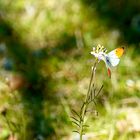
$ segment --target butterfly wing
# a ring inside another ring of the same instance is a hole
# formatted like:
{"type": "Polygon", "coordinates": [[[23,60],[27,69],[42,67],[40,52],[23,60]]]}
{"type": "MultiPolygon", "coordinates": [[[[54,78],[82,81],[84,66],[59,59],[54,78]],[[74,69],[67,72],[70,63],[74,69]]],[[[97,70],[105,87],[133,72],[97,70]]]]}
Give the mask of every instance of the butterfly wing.
{"type": "Polygon", "coordinates": [[[119,58],[123,55],[124,51],[124,48],[118,48],[108,53],[105,57],[105,61],[108,72],[108,75],[111,79],[111,67],[114,67],[118,65],[120,60],[119,58]]]}
{"type": "Polygon", "coordinates": [[[120,60],[119,58],[108,57],[108,59],[106,63],[107,63],[109,67],[114,67],[118,65],[120,60]]]}
{"type": "Polygon", "coordinates": [[[123,55],[124,51],[124,47],[120,47],[122,48],[117,48],[114,50],[108,53],[108,56],[115,58],[119,58],[123,55]]]}
{"type": "Polygon", "coordinates": [[[112,67],[113,66],[114,67],[118,65],[120,60],[119,58],[123,55],[124,51],[124,48],[118,48],[114,50],[107,54],[106,60],[107,62],[106,61],[107,65],[109,63],[111,64],[108,66],[112,67]]]}

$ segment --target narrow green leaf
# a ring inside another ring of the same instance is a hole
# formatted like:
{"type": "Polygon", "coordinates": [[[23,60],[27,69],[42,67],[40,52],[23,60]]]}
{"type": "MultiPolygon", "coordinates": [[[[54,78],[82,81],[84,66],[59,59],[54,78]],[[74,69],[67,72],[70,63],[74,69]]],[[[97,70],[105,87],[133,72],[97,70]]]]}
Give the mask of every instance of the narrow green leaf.
{"type": "Polygon", "coordinates": [[[80,120],[76,119],[76,118],[72,116],[70,117],[76,121],[76,122],[80,123],[80,120]]]}
{"type": "Polygon", "coordinates": [[[75,130],[73,132],[80,134],[79,131],[75,130]]]}
{"type": "Polygon", "coordinates": [[[83,127],[89,127],[89,125],[83,125],[83,127]]]}
{"type": "Polygon", "coordinates": [[[76,111],[72,109],[72,112],[80,118],[80,116],[76,111]]]}
{"type": "Polygon", "coordinates": [[[80,127],[80,124],[76,123],[78,122],[72,121],[73,123],[79,127],[80,127]]]}

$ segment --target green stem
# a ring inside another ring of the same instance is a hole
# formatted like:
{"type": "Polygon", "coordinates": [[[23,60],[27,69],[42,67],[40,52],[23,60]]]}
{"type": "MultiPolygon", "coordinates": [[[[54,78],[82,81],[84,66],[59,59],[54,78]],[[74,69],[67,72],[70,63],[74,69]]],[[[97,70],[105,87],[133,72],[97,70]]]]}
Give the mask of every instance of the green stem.
{"type": "Polygon", "coordinates": [[[92,69],[92,71],[89,85],[87,95],[85,101],[87,101],[91,90],[92,85],[95,75],[96,66],[97,64],[97,60],[96,60],[92,69]]]}
{"type": "Polygon", "coordinates": [[[90,95],[91,89],[92,86],[94,81],[93,81],[95,76],[95,72],[97,63],[97,60],[96,60],[92,69],[92,71],[89,85],[85,100],[84,104],[81,111],[81,117],[80,130],[80,140],[82,140],[83,132],[83,126],[85,117],[86,111],[88,104],[88,100],[90,95]]]}

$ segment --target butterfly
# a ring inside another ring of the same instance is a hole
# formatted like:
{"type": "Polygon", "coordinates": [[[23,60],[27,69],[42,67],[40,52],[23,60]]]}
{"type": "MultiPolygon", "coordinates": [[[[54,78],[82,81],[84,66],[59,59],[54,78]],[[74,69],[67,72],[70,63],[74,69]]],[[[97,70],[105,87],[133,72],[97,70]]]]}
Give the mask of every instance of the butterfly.
{"type": "Polygon", "coordinates": [[[121,56],[123,55],[124,51],[124,47],[119,47],[121,48],[117,48],[107,54],[104,54],[104,59],[103,60],[105,63],[107,68],[108,74],[108,75],[111,79],[111,68],[117,66],[119,64],[121,56]]]}

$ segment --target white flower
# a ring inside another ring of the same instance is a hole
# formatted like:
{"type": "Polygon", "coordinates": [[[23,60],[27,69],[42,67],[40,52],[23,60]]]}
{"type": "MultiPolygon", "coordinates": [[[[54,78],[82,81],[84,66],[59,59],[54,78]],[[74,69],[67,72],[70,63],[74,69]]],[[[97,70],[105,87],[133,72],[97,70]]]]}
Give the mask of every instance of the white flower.
{"type": "Polygon", "coordinates": [[[107,52],[106,47],[105,49],[103,45],[102,47],[99,43],[96,48],[94,47],[93,46],[93,51],[91,53],[94,57],[95,55],[95,59],[96,58],[100,61],[101,60],[105,61],[105,57],[107,54],[106,55],[107,52]]]}

